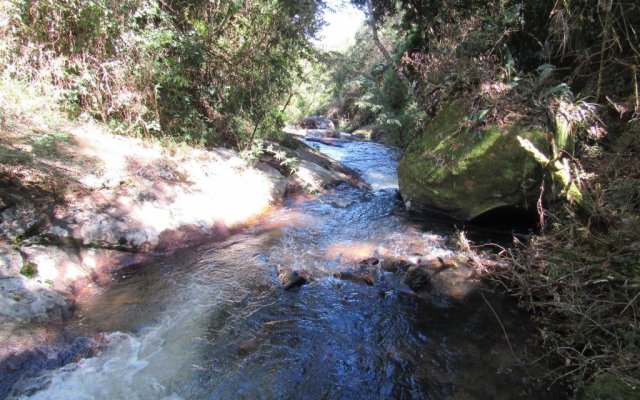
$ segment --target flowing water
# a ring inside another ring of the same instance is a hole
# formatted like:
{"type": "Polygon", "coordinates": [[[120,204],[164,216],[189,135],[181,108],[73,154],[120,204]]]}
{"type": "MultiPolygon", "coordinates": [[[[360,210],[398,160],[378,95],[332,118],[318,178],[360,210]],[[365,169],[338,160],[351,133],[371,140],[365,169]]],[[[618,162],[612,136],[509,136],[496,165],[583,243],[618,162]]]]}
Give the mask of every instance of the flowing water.
{"type": "Polygon", "coordinates": [[[360,260],[371,257],[412,262],[455,259],[458,255],[447,243],[452,229],[441,224],[424,231],[425,223],[416,226],[402,213],[397,194],[396,166],[399,154],[375,143],[346,143],[342,148],[317,145],[329,155],[360,172],[372,190],[341,186],[320,196],[292,198],[262,222],[225,241],[192,248],[154,262],[119,272],[112,283],[82,300],[71,328],[77,332],[106,332],[109,346],[100,354],[18,383],[12,396],[40,399],[489,399],[551,398],[551,394],[538,392],[529,385],[531,370],[519,361],[527,352],[532,327],[511,302],[483,287],[469,268],[448,268],[433,276],[430,288],[416,294],[402,283],[402,273],[384,271],[382,261],[369,270],[374,284],[335,278],[335,272],[356,269],[360,260]],[[314,279],[298,289],[284,291],[278,277],[278,264],[305,271],[314,279]]]}

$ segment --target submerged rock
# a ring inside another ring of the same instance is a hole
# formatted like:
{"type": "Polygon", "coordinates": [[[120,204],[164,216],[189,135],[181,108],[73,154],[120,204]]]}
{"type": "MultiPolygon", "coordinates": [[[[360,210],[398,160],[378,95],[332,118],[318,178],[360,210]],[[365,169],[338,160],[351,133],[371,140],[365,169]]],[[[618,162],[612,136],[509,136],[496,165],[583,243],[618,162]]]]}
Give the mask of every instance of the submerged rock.
{"type": "Polygon", "coordinates": [[[243,357],[248,355],[254,351],[259,347],[259,343],[255,340],[250,340],[242,342],[238,346],[238,347],[237,351],[238,355],[243,356],[243,357]]]}
{"type": "Polygon", "coordinates": [[[104,335],[94,337],[81,336],[76,338],[72,341],[49,344],[43,344],[6,355],[0,359],[0,398],[4,398],[8,395],[12,398],[24,398],[32,395],[48,386],[49,380],[45,379],[28,379],[21,381],[21,377],[34,377],[43,370],[57,369],[71,363],[97,355],[107,346],[108,341],[104,335]]]}
{"type": "Polygon", "coordinates": [[[383,270],[391,273],[395,273],[398,271],[399,267],[398,262],[397,262],[393,260],[384,260],[382,264],[382,268],[383,270]]]}
{"type": "Polygon", "coordinates": [[[397,260],[393,259],[386,259],[382,262],[381,266],[384,271],[392,273],[404,272],[414,264],[409,261],[401,259],[397,260]]]}
{"type": "Polygon", "coordinates": [[[470,220],[486,212],[502,207],[525,208],[533,206],[539,197],[542,171],[538,163],[518,142],[518,136],[527,139],[543,152],[547,149],[546,129],[541,126],[531,126],[517,123],[500,125],[494,124],[483,127],[465,129],[461,128],[467,114],[462,101],[454,101],[445,106],[429,124],[423,134],[410,144],[398,168],[399,185],[403,200],[411,210],[440,212],[462,220],[470,220]]]}
{"type": "Polygon", "coordinates": [[[426,289],[431,286],[431,273],[427,269],[420,265],[416,265],[409,268],[405,274],[403,278],[403,283],[410,287],[413,291],[417,291],[426,289]]]}
{"type": "Polygon", "coordinates": [[[373,286],[380,277],[380,268],[381,264],[379,259],[375,257],[371,257],[359,261],[355,269],[335,272],[332,276],[337,279],[358,283],[362,283],[373,286]]]}
{"type": "Polygon", "coordinates": [[[363,267],[376,266],[380,263],[380,260],[378,258],[374,257],[370,257],[362,260],[359,262],[359,266],[363,267]]]}
{"type": "Polygon", "coordinates": [[[333,274],[333,277],[337,279],[358,283],[362,283],[366,284],[370,286],[374,285],[374,279],[372,275],[358,272],[346,271],[340,271],[333,274]]]}

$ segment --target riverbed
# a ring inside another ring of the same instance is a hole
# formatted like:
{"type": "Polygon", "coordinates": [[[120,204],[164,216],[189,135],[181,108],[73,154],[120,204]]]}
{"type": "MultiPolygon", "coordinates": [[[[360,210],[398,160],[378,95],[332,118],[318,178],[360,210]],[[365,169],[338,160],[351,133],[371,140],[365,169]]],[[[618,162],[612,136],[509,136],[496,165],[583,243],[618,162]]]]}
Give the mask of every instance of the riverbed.
{"type": "Polygon", "coordinates": [[[222,242],[209,243],[118,272],[109,283],[80,297],[76,314],[67,329],[79,335],[105,334],[107,347],[99,354],[19,382],[10,397],[42,399],[507,399],[553,398],[552,394],[533,384],[540,371],[523,362],[537,350],[532,346],[533,324],[512,302],[484,284],[450,242],[455,229],[452,224],[417,222],[405,214],[397,192],[396,168],[401,154],[393,149],[371,142],[344,142],[340,147],[315,144],[321,151],[360,173],[371,189],[357,188],[344,184],[316,196],[290,196],[283,205],[254,226],[222,242]],[[439,263],[443,266],[420,291],[407,285],[401,270],[388,265],[439,263]],[[278,276],[279,266],[304,273],[309,283],[285,291],[278,276]],[[368,280],[343,279],[344,275],[365,267],[368,280]]]}

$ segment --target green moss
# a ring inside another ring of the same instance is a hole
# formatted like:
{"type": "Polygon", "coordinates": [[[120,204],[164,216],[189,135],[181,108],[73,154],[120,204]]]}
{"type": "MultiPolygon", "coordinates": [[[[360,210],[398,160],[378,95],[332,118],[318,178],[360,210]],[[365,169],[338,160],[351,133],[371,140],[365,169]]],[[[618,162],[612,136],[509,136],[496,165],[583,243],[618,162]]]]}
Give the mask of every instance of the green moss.
{"type": "Polygon", "coordinates": [[[557,147],[566,151],[572,155],[574,154],[574,142],[573,138],[572,133],[573,128],[571,122],[564,116],[558,113],[555,117],[555,138],[557,147]]]}
{"type": "Polygon", "coordinates": [[[21,274],[26,277],[30,279],[32,279],[37,275],[38,271],[37,266],[34,262],[28,262],[23,265],[23,266],[20,271],[21,274]]]}
{"type": "Polygon", "coordinates": [[[631,149],[638,148],[640,145],[640,124],[636,124],[631,126],[626,130],[620,133],[614,140],[611,146],[611,150],[617,153],[620,153],[626,150],[631,149]]]}
{"type": "Polygon", "coordinates": [[[516,178],[516,172],[511,169],[506,169],[502,171],[502,175],[504,179],[511,180],[516,178]]]}
{"type": "Polygon", "coordinates": [[[417,206],[423,205],[443,210],[461,219],[471,219],[494,208],[504,206],[528,206],[537,199],[541,167],[518,145],[517,136],[523,136],[541,148],[546,147],[546,134],[543,128],[514,124],[501,127],[495,124],[476,130],[463,128],[465,109],[461,101],[454,101],[444,108],[429,124],[424,134],[410,145],[399,167],[400,190],[405,198],[417,206]]]}

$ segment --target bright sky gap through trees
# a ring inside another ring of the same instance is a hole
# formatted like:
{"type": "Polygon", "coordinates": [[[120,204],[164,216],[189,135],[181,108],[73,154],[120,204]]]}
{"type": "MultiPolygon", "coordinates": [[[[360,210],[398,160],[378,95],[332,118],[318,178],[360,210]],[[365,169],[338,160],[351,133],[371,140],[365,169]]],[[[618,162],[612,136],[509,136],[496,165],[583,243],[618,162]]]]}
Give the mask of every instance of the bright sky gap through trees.
{"type": "Polygon", "coordinates": [[[364,13],[351,5],[352,4],[341,0],[329,0],[327,3],[328,9],[324,11],[323,19],[327,22],[319,34],[319,40],[314,41],[315,45],[326,50],[343,50],[353,43],[356,31],[360,28],[364,20],[364,13]]]}

